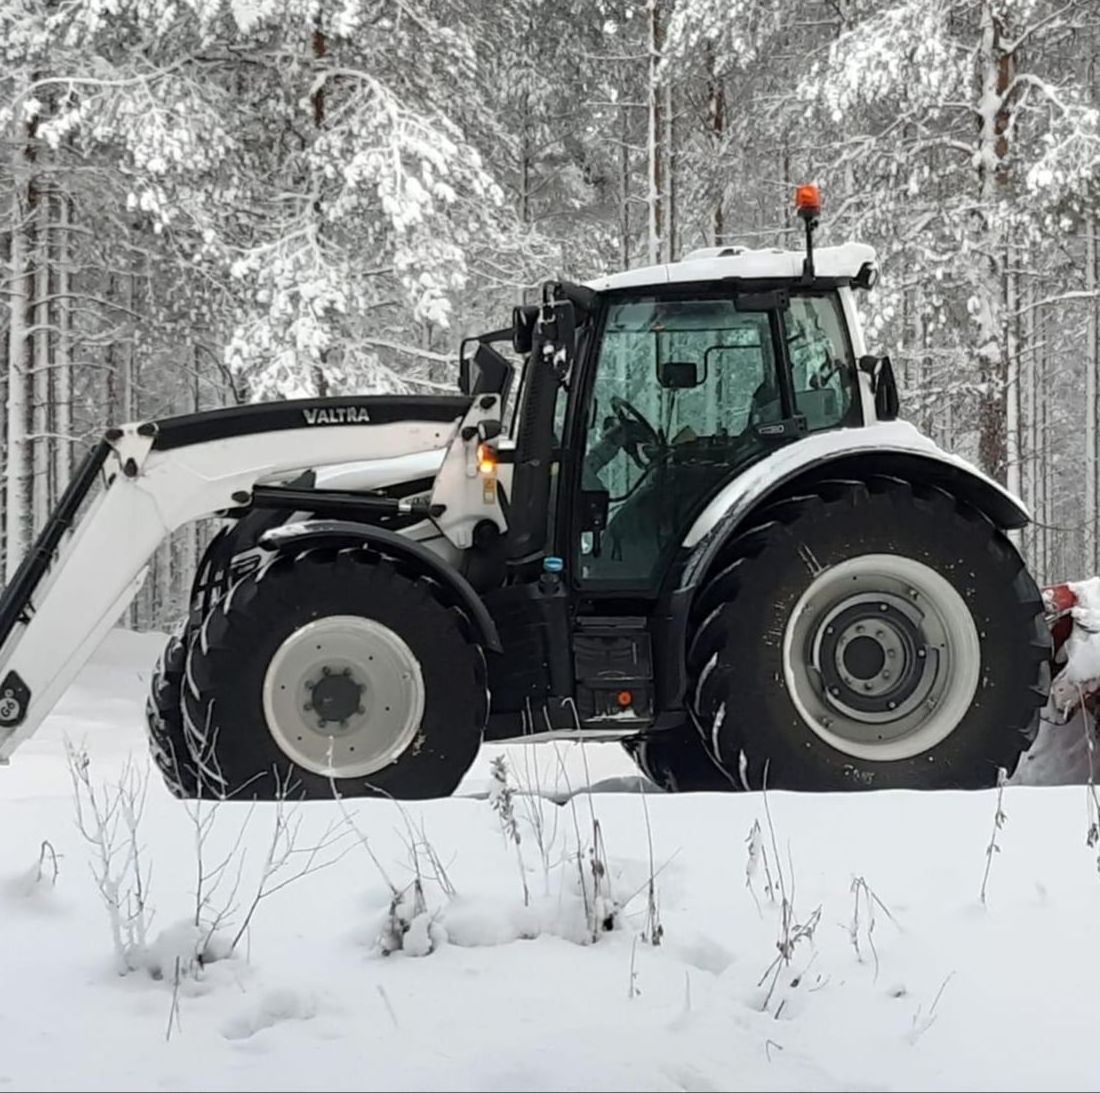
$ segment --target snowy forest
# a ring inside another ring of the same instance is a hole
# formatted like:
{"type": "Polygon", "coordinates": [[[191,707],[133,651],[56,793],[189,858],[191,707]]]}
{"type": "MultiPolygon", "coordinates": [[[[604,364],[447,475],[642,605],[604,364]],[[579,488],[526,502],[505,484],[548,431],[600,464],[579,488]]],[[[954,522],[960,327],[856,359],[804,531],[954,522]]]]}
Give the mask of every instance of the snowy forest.
{"type": "MultiPolygon", "coordinates": [[[[272,397],[452,389],[461,337],[498,326],[550,276],[584,280],[615,269],[672,260],[701,245],[801,246],[792,200],[797,183],[817,181],[824,195],[820,244],[859,240],[879,249],[881,284],[861,300],[871,350],[890,353],[902,390],[903,415],[1022,494],[1037,519],[1022,543],[1039,580],[1097,572],[1100,147],[1100,2],[1074,0],[0,0],[0,224],[4,571],[9,579],[85,448],[108,424],[272,397]]],[[[202,529],[163,547],[130,622],[161,626],[181,609],[202,529]]]]}

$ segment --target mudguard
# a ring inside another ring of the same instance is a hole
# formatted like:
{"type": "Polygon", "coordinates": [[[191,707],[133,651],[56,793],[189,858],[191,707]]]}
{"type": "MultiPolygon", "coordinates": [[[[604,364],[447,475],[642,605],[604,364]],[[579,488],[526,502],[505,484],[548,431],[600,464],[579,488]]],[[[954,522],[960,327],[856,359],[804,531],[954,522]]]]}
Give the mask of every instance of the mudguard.
{"type": "Polygon", "coordinates": [[[278,526],[263,533],[259,539],[259,545],[266,549],[282,552],[329,547],[360,545],[372,547],[389,557],[414,563],[450,592],[466,611],[481,643],[492,652],[501,652],[502,648],[497,628],[482,600],[464,576],[446,563],[439,555],[418,541],[387,529],[351,521],[329,520],[310,520],[278,526]]]}
{"type": "Polygon", "coordinates": [[[967,461],[945,451],[909,423],[897,421],[815,434],[780,449],[733,480],[715,496],[693,523],[682,545],[693,552],[682,573],[678,592],[691,589],[700,584],[725,544],[759,505],[802,484],[824,479],[884,475],[939,485],[982,512],[1002,530],[1020,529],[1030,523],[1030,514],[1020,500],[967,461]]]}

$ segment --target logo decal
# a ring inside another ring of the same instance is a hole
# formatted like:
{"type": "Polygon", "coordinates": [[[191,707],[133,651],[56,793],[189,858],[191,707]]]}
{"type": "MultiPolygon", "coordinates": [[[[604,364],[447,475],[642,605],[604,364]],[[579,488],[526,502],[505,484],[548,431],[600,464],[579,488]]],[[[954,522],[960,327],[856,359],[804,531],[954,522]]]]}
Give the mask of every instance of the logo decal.
{"type": "Polygon", "coordinates": [[[369,411],[365,407],[345,406],[327,408],[305,408],[302,412],[308,425],[353,424],[370,423],[369,411]]]}

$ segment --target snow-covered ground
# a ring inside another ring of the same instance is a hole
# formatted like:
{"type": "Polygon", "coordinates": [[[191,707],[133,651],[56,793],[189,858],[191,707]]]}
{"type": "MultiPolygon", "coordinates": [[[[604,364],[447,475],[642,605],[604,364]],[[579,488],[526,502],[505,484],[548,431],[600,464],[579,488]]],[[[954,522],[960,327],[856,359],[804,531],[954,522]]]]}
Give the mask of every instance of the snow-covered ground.
{"type": "MultiPolygon", "coordinates": [[[[1085,786],[1008,786],[1003,793],[1004,823],[995,827],[997,793],[670,796],[630,792],[634,770],[617,747],[486,748],[457,799],[414,805],[313,803],[288,815],[271,806],[224,805],[196,814],[151,780],[137,844],[151,922],[144,945],[125,952],[135,970],[123,975],[95,875],[97,848],[79,833],[63,740],[87,746],[91,787],[116,778],[129,753],[144,765],[141,707],[157,639],[115,632],[41,732],[0,775],[0,1086],[15,1089],[244,1089],[669,1090],[1100,1089],[1100,1056],[1095,1049],[1100,885],[1085,786]],[[490,761],[507,750],[514,779],[547,794],[579,790],[563,805],[522,793],[512,801],[522,842],[509,842],[491,789],[490,761]],[[242,933],[278,823],[285,834],[275,857],[290,850],[242,933]],[[203,932],[194,931],[199,831],[205,835],[203,932]],[[188,969],[197,945],[221,957],[239,932],[234,954],[188,969]],[[648,895],[652,876],[662,936],[655,947],[648,895]],[[785,894],[789,964],[774,965],[783,933],[785,894]],[[390,883],[406,894],[392,915],[390,883]],[[592,845],[603,871],[594,892],[592,845]],[[403,948],[383,956],[378,939],[403,948]],[[423,899],[415,902],[416,859],[423,899]]],[[[111,868],[122,874],[120,929],[135,907],[121,811],[111,868]]],[[[1071,770],[1047,763],[1051,779],[1068,781],[1071,770]]]]}

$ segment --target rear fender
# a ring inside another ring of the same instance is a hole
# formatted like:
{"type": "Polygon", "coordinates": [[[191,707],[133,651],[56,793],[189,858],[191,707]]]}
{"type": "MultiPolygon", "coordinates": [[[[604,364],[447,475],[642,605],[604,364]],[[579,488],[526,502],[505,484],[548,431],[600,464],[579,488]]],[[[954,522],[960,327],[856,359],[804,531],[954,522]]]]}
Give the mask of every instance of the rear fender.
{"type": "Polygon", "coordinates": [[[266,531],[259,539],[259,547],[279,553],[295,553],[304,550],[358,546],[371,548],[388,557],[407,563],[429,575],[449,592],[468,615],[480,642],[490,651],[501,652],[502,648],[497,628],[482,600],[464,576],[444,561],[438,554],[423,543],[386,529],[350,521],[328,520],[313,520],[287,524],[266,531]]]}
{"type": "Polygon", "coordinates": [[[1020,529],[1030,523],[1030,515],[1020,500],[967,461],[943,450],[907,422],[891,422],[816,434],[778,450],[726,485],[712,500],[691,526],[683,545],[693,552],[682,574],[680,589],[692,588],[700,584],[724,546],[758,507],[773,499],[828,478],[862,478],[886,474],[912,482],[938,485],[982,512],[1002,530],[1020,529]]]}

